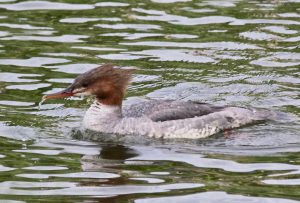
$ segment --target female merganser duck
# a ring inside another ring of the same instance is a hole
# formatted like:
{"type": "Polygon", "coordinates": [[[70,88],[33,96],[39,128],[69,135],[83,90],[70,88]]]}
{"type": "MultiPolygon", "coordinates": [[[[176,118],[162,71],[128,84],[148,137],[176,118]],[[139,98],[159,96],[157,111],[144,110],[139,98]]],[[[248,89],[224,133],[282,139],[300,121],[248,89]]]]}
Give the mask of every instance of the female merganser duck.
{"type": "Polygon", "coordinates": [[[187,138],[194,139],[207,137],[223,130],[235,128],[248,124],[269,119],[272,113],[265,110],[251,109],[228,106],[215,106],[208,104],[188,101],[156,100],[151,100],[142,102],[137,105],[132,105],[122,110],[122,103],[127,87],[130,82],[134,70],[130,69],[121,69],[110,64],[106,64],[79,75],[68,88],[60,92],[43,96],[43,100],[69,97],[72,96],[81,96],[96,95],[96,100],[87,111],[84,117],[83,124],[85,128],[95,131],[104,133],[145,135],[157,138],[187,138]]]}

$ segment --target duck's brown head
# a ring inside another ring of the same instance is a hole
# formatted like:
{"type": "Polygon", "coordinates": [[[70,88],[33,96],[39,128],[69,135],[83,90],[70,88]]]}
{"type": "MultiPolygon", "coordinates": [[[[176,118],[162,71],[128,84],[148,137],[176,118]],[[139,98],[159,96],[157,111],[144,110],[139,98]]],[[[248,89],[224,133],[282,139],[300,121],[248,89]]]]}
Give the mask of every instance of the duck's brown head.
{"type": "Polygon", "coordinates": [[[114,66],[110,64],[106,64],[79,75],[69,87],[62,91],[53,94],[45,95],[42,100],[62,98],[73,96],[82,96],[95,95],[98,101],[103,104],[110,105],[121,105],[124,96],[126,92],[127,87],[131,80],[134,69],[122,69],[114,66]]]}

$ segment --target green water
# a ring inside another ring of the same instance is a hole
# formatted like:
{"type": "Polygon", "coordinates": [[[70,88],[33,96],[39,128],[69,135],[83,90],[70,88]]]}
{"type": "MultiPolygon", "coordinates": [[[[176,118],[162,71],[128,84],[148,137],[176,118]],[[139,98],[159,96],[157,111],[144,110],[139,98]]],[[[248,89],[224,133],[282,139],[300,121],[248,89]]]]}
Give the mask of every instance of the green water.
{"type": "Polygon", "coordinates": [[[300,54],[299,50],[300,4],[299,0],[255,1],[214,1],[164,0],[103,2],[97,1],[18,1],[0,0],[0,179],[0,202],[158,202],[296,202],[300,200],[300,103],[299,99],[300,77],[300,54]],[[76,75],[108,62],[121,66],[134,66],[139,68],[129,89],[125,103],[136,102],[140,98],[190,100],[223,105],[251,106],[269,109],[280,113],[280,117],[276,120],[223,133],[201,140],[153,140],[141,137],[108,137],[104,135],[84,134],[80,129],[82,116],[93,98],[73,98],[69,100],[56,100],[48,102],[39,109],[38,104],[43,95],[57,91],[68,86],[76,75]]]}

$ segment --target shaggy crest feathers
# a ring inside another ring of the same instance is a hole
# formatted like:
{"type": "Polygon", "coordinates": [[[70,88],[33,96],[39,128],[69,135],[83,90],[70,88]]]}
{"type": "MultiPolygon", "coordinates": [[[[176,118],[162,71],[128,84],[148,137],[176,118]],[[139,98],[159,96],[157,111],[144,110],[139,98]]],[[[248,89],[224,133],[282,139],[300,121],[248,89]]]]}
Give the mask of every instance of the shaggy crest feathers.
{"type": "Polygon", "coordinates": [[[75,86],[81,86],[83,87],[88,86],[99,81],[107,82],[119,89],[121,89],[125,92],[127,87],[131,81],[133,72],[136,70],[132,69],[122,69],[111,64],[105,64],[82,74],[77,77],[73,83],[77,85],[75,86]]]}
{"type": "Polygon", "coordinates": [[[116,67],[111,64],[106,64],[91,70],[77,77],[74,82],[75,88],[86,88],[91,94],[95,95],[98,101],[103,104],[110,105],[116,105],[121,106],[127,88],[132,78],[132,73],[136,70],[132,69],[121,69],[120,67],[116,67]]]}

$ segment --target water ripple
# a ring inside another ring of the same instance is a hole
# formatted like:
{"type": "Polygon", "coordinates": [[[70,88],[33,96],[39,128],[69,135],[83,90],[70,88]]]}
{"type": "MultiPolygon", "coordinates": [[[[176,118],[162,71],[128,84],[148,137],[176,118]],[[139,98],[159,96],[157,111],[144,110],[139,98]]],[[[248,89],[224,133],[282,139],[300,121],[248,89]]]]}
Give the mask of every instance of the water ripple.
{"type": "Polygon", "coordinates": [[[202,3],[197,3],[198,6],[207,6],[222,7],[228,8],[230,7],[234,7],[236,6],[236,2],[237,3],[241,0],[230,0],[226,1],[214,0],[208,0],[210,1],[205,1],[202,3]]]}
{"type": "Polygon", "coordinates": [[[95,27],[106,28],[119,30],[120,29],[132,29],[140,31],[144,31],[156,29],[156,30],[160,30],[162,28],[158,25],[144,24],[96,24],[95,27]]]}
{"type": "Polygon", "coordinates": [[[17,107],[24,106],[33,106],[34,104],[35,103],[29,102],[13,101],[9,101],[5,100],[4,102],[4,100],[0,100],[0,105],[15,106],[19,106],[17,107]]]}
{"type": "Polygon", "coordinates": [[[89,36],[81,35],[63,35],[59,36],[18,36],[6,37],[0,38],[0,40],[5,40],[16,41],[20,40],[21,41],[34,41],[51,42],[70,43],[83,42],[85,42],[84,41],[80,39],[84,39],[89,38],[89,36]]]}
{"type": "Polygon", "coordinates": [[[263,180],[262,182],[266,184],[273,185],[287,185],[285,186],[292,185],[300,185],[300,179],[275,179],[277,180],[273,179],[268,179],[270,180],[263,180]]]}
{"type": "Polygon", "coordinates": [[[145,58],[151,58],[150,61],[182,61],[186,62],[203,63],[213,63],[217,61],[207,56],[195,55],[188,50],[181,50],[161,49],[159,50],[147,50],[136,52],[124,52],[120,54],[116,54],[98,55],[98,57],[108,59],[127,60],[131,60],[145,58]]]}
{"type": "Polygon", "coordinates": [[[85,64],[79,63],[77,64],[70,64],[55,66],[46,66],[46,68],[50,68],[54,70],[52,71],[55,71],[67,73],[74,73],[78,74],[83,73],[96,67],[100,65],[101,64],[91,64],[87,63],[85,64]]]}
{"type": "Polygon", "coordinates": [[[299,53],[283,52],[279,52],[271,54],[271,56],[263,57],[256,60],[249,62],[252,64],[265,67],[287,67],[300,65],[300,55],[299,53]]]}
{"type": "Polygon", "coordinates": [[[0,8],[4,8],[8,10],[19,11],[38,10],[83,10],[94,9],[95,7],[96,6],[85,4],[77,4],[61,3],[45,1],[26,1],[24,2],[20,2],[12,4],[0,4],[0,8]]]}
{"type": "Polygon", "coordinates": [[[96,3],[95,6],[100,7],[126,7],[130,5],[131,4],[119,2],[98,2],[100,3],[96,3]]]}
{"type": "Polygon", "coordinates": [[[231,25],[238,25],[255,24],[271,24],[288,25],[300,25],[300,22],[291,20],[286,20],[270,19],[238,19],[234,21],[228,24],[231,25]]]}
{"type": "Polygon", "coordinates": [[[6,86],[6,89],[13,90],[24,90],[29,91],[36,90],[47,87],[51,86],[51,84],[45,83],[35,83],[35,84],[19,85],[14,85],[6,86]]]}
{"type": "Polygon", "coordinates": [[[147,194],[156,193],[161,193],[168,192],[172,190],[178,190],[198,188],[203,186],[202,184],[182,183],[174,184],[156,185],[155,187],[151,186],[135,185],[125,185],[109,187],[109,186],[98,187],[92,186],[82,186],[63,188],[64,189],[39,190],[38,192],[35,190],[28,190],[14,189],[8,188],[4,191],[0,189],[0,194],[29,195],[35,195],[44,196],[55,195],[90,196],[104,197],[120,195],[133,194],[138,194],[149,193],[147,194]]]}
{"type": "MultiPolygon", "coordinates": [[[[17,29],[22,29],[37,30],[51,30],[54,28],[48,27],[43,27],[35,26],[27,24],[18,24],[4,23],[0,23],[0,27],[5,27],[17,29]]],[[[1,8],[1,3],[0,6],[1,8]]]]}
{"type": "Polygon", "coordinates": [[[179,34],[170,34],[152,33],[128,33],[122,32],[124,33],[107,33],[99,35],[100,36],[110,36],[123,37],[124,39],[133,40],[150,37],[162,37],[166,38],[183,39],[194,39],[199,37],[197,35],[179,34]]]}
{"type": "Polygon", "coordinates": [[[114,48],[108,47],[100,47],[84,46],[73,46],[70,48],[79,49],[87,50],[96,51],[123,51],[127,49],[114,48]]]}
{"type": "Polygon", "coordinates": [[[272,34],[265,33],[263,32],[253,31],[249,31],[247,32],[243,32],[239,34],[239,35],[248,39],[255,40],[264,40],[268,41],[275,40],[281,40],[285,38],[272,34]]]}
{"type": "Polygon", "coordinates": [[[67,23],[84,23],[98,21],[106,21],[117,22],[122,20],[119,18],[65,18],[63,19],[62,19],[58,22],[67,23]]]}
{"type": "Polygon", "coordinates": [[[54,171],[59,170],[65,170],[69,169],[67,167],[57,166],[33,166],[29,167],[26,167],[22,169],[29,170],[39,171],[43,171],[56,170],[54,171]]]}
{"type": "Polygon", "coordinates": [[[24,78],[22,77],[33,77],[42,76],[38,74],[26,74],[10,73],[0,73],[0,81],[3,82],[21,82],[25,83],[30,82],[36,82],[40,80],[24,78]]]}
{"type": "Polygon", "coordinates": [[[30,67],[40,67],[44,65],[50,64],[65,63],[70,61],[66,59],[55,58],[43,57],[31,57],[33,58],[25,59],[0,59],[0,64],[5,65],[23,66],[30,67]]]}
{"type": "Polygon", "coordinates": [[[276,163],[248,163],[250,164],[239,163],[229,160],[223,160],[207,158],[203,158],[201,155],[180,153],[174,151],[162,149],[157,149],[142,147],[143,148],[137,147],[133,147],[138,153],[139,151],[139,156],[128,159],[131,160],[147,160],[151,161],[155,160],[159,161],[166,160],[170,160],[178,162],[184,162],[192,165],[198,167],[213,168],[217,168],[222,169],[226,171],[233,172],[243,172],[241,173],[251,172],[259,170],[279,171],[286,170],[288,171],[293,170],[299,172],[300,170],[300,166],[296,165],[276,163]]]}
{"type": "Polygon", "coordinates": [[[165,197],[153,198],[141,199],[135,200],[135,203],[155,203],[174,202],[178,203],[193,202],[203,202],[212,203],[223,202],[238,203],[242,202],[255,203],[259,202],[260,203],[267,203],[271,202],[276,203],[297,203],[298,201],[284,199],[278,198],[255,197],[251,197],[242,195],[235,195],[224,192],[210,191],[212,192],[206,192],[195,194],[178,196],[170,197],[165,197]]]}
{"type": "Polygon", "coordinates": [[[14,168],[8,167],[7,167],[0,165],[0,172],[9,171],[16,170],[14,168]]]}
{"type": "Polygon", "coordinates": [[[160,21],[167,22],[172,24],[181,25],[192,25],[211,24],[226,23],[235,21],[236,19],[232,17],[222,16],[208,16],[197,18],[190,18],[183,16],[173,15],[165,13],[167,12],[161,11],[151,10],[147,10],[140,8],[136,8],[131,10],[142,13],[150,14],[154,14],[155,15],[142,16],[136,15],[132,15],[133,18],[141,20],[152,21],[160,21]]]}
{"type": "Polygon", "coordinates": [[[244,43],[230,42],[205,42],[201,43],[183,42],[175,42],[155,41],[145,41],[143,42],[124,42],[120,43],[121,45],[134,46],[144,46],[163,47],[168,47],[187,48],[209,48],[223,50],[238,50],[257,49],[264,49],[258,46],[244,43]]]}
{"type": "Polygon", "coordinates": [[[280,34],[295,34],[299,32],[295,30],[291,30],[283,26],[267,26],[262,28],[264,30],[265,30],[280,34]]]}
{"type": "Polygon", "coordinates": [[[289,13],[281,13],[277,14],[281,17],[288,18],[300,18],[300,14],[296,13],[291,13],[293,12],[289,13]]]}
{"type": "MultiPolygon", "coordinates": [[[[20,177],[36,179],[47,179],[51,177],[71,178],[79,178],[98,179],[108,179],[121,177],[119,175],[111,173],[97,172],[79,172],[77,173],[73,173],[55,174],[19,174],[16,176],[20,177]]],[[[0,186],[1,188],[1,184],[0,186]]]]}
{"type": "Polygon", "coordinates": [[[183,2],[188,2],[192,0],[151,0],[152,2],[159,3],[168,3],[183,2]]]}

